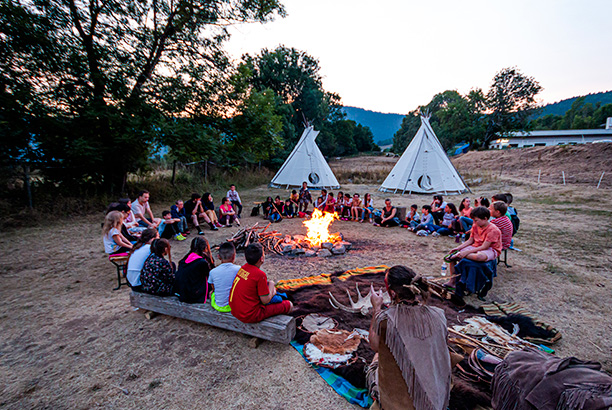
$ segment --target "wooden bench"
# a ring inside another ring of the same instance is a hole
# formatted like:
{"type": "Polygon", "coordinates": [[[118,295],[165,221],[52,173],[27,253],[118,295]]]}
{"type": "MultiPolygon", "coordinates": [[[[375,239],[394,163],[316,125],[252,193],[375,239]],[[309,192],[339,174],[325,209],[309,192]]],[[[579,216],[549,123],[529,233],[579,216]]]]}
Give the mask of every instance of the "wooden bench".
{"type": "Polygon", "coordinates": [[[499,266],[501,263],[505,264],[506,267],[510,268],[513,266],[508,265],[508,256],[507,254],[508,248],[504,249],[503,249],[501,254],[500,255],[497,260],[499,266]],[[502,257],[503,255],[503,259],[502,257]]]}
{"type": "Polygon", "coordinates": [[[216,311],[209,303],[203,304],[191,304],[180,302],[177,297],[161,297],[132,291],[130,295],[131,306],[170,316],[184,319],[245,334],[270,341],[288,344],[295,337],[296,329],[295,318],[287,315],[274,316],[258,323],[250,324],[244,323],[235,318],[231,313],[224,313],[216,311]]]}

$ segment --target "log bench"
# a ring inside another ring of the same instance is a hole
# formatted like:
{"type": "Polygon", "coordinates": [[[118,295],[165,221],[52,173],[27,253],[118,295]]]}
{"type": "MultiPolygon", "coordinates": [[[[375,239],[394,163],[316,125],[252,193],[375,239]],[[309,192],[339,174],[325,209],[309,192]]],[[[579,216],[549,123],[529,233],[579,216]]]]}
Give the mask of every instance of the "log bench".
{"type": "Polygon", "coordinates": [[[176,296],[162,297],[132,291],[130,295],[131,306],[170,316],[184,319],[249,335],[261,339],[288,344],[295,337],[296,329],[295,318],[287,315],[278,315],[253,324],[244,323],[235,318],[231,313],[224,313],[216,311],[209,303],[203,304],[191,304],[180,302],[176,296]]]}

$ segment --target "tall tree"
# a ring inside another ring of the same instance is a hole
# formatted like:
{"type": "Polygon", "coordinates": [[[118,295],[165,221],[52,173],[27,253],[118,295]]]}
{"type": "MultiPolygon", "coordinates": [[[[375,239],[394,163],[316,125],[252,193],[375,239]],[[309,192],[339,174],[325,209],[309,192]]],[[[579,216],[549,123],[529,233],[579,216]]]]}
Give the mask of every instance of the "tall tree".
{"type": "Polygon", "coordinates": [[[538,108],[535,97],[543,89],[534,78],[523,74],[516,68],[511,67],[503,69],[496,74],[486,99],[489,112],[486,132],[481,145],[486,147],[490,141],[500,134],[502,135],[512,131],[523,130],[528,126],[529,118],[538,108]]]}
{"type": "MultiPolygon", "coordinates": [[[[45,112],[37,117],[51,119],[57,127],[45,127],[46,131],[34,136],[35,144],[43,149],[47,160],[65,171],[57,179],[97,182],[112,189],[120,186],[127,173],[145,164],[150,151],[150,142],[160,137],[160,129],[155,124],[169,117],[213,115],[221,111],[216,102],[225,80],[224,73],[229,63],[222,49],[223,42],[228,36],[226,29],[228,25],[241,22],[264,22],[285,13],[278,0],[219,0],[214,2],[198,0],[65,0],[26,1],[1,3],[0,10],[0,68],[1,92],[9,95],[21,111],[33,112],[32,106],[43,107],[45,112]],[[23,90],[29,90],[32,98],[27,101],[15,97],[23,90]]],[[[166,128],[174,123],[166,122],[166,128]]]]}

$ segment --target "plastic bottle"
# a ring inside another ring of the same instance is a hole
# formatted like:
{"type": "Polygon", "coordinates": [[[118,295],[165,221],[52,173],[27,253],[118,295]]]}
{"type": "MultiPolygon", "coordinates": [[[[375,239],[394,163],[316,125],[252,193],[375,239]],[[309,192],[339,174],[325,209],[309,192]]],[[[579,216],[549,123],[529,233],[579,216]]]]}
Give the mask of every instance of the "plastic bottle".
{"type": "Polygon", "coordinates": [[[441,276],[446,276],[447,272],[447,265],[445,264],[443,264],[441,268],[441,276]]]}

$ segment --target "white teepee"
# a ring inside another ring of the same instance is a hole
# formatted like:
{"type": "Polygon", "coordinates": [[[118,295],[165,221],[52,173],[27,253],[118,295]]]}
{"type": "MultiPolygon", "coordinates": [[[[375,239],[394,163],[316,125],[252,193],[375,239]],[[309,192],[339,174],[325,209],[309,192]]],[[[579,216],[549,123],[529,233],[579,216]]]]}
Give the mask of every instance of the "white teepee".
{"type": "Polygon", "coordinates": [[[389,192],[435,194],[457,194],[465,192],[471,192],[449,159],[430,125],[428,116],[421,116],[421,125],[417,133],[378,191],[389,192]]]}
{"type": "Polygon", "coordinates": [[[270,183],[270,187],[280,188],[301,187],[303,182],[307,182],[309,188],[324,188],[337,189],[341,187],[317,145],[315,140],[319,132],[314,130],[313,126],[308,126],[304,131],[299,141],[285,162],[270,183]]]}

